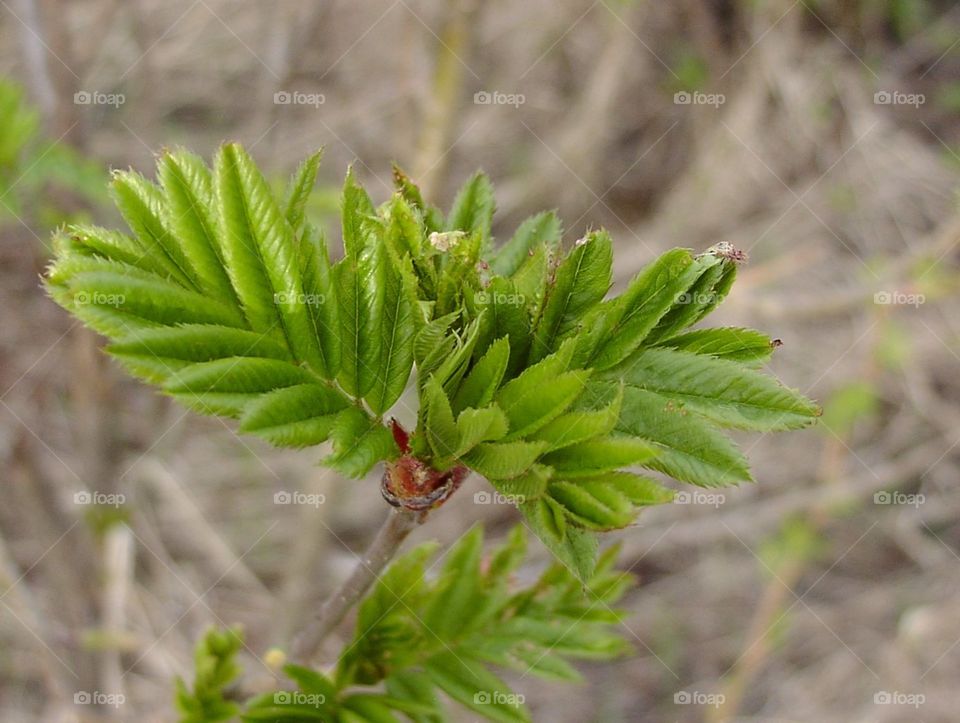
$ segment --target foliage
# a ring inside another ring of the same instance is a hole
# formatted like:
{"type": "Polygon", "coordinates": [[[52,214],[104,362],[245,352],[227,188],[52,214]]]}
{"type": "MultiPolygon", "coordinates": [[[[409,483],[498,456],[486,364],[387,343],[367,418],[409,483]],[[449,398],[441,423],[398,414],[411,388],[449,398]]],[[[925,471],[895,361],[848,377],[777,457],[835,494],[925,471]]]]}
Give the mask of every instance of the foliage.
{"type": "Polygon", "coordinates": [[[192,689],[188,689],[185,683],[178,679],[176,701],[181,723],[211,723],[235,719],[239,711],[239,706],[225,697],[223,690],[240,675],[240,669],[235,659],[242,645],[242,635],[238,629],[220,630],[210,629],[198,645],[194,655],[195,677],[192,689]]]}
{"type": "Polygon", "coordinates": [[[168,151],[158,159],[158,185],[132,171],[115,172],[111,192],[132,233],[76,224],[58,236],[47,284],[54,299],[111,340],[108,351],[128,369],[199,412],[238,418],[239,428],[284,448],[333,443],[325,464],[358,478],[380,463],[407,456],[438,476],[465,465],[515,501],[527,522],[562,561],[588,580],[598,551],[594,532],[625,527],[643,507],[671,501],[674,492],[625,468],[643,466],[691,484],[714,487],[751,479],[747,462],[721,428],[768,431],[805,426],[819,414],[817,406],[758,371],[776,345],[760,332],[735,328],[691,329],[729,293],[741,254],[725,243],[696,256],[686,249],[671,250],[642,270],[619,296],[606,298],[612,282],[612,242],[606,231],[592,231],[564,252],[560,246],[561,223],[552,212],[533,217],[497,249],[490,234],[495,201],[491,184],[481,172],[468,179],[447,215],[425,203],[415,185],[396,168],[397,193],[377,208],[351,170],[342,189],[342,258],[304,216],[319,164],[319,152],[303,162],[282,198],[274,194],[251,158],[238,144],[223,145],[211,167],[185,150],[168,151]],[[418,399],[415,430],[395,438],[383,418],[398,405],[414,369],[418,399]]]}
{"type": "Polygon", "coordinates": [[[243,720],[300,723],[311,721],[396,721],[395,712],[418,722],[449,720],[441,695],[494,721],[529,721],[522,694],[514,693],[491,668],[499,668],[559,681],[578,681],[581,677],[568,661],[574,659],[605,660],[624,653],[628,647],[613,631],[622,614],[611,606],[633,585],[633,577],[613,570],[617,548],[607,549],[587,587],[563,565],[555,564],[528,588],[514,589],[513,573],[523,561],[526,544],[525,528],[517,526],[504,544],[483,559],[483,534],[479,527],[472,529],[447,553],[443,569],[431,579],[427,574],[437,549],[431,543],[420,545],[394,562],[359,607],[354,637],[345,648],[335,670],[328,675],[299,666],[287,665],[284,672],[298,687],[292,691],[271,691],[252,700],[242,714],[243,720]]]}
{"type": "Polygon", "coordinates": [[[0,78],[0,224],[28,216],[37,223],[51,227],[67,221],[75,221],[83,216],[79,206],[98,207],[108,200],[102,190],[103,169],[97,164],[85,158],[65,144],[44,139],[40,131],[39,113],[26,102],[18,85],[0,78]],[[52,201],[57,195],[52,191],[68,192],[82,204],[64,202],[63,198],[52,201]]]}

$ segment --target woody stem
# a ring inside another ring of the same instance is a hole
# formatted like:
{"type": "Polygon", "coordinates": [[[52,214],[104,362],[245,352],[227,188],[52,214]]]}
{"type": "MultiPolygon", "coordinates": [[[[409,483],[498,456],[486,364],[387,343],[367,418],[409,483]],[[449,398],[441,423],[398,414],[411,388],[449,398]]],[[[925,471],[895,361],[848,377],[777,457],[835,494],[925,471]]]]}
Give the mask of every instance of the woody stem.
{"type": "Polygon", "coordinates": [[[427,513],[392,508],[370,545],[358,560],[353,572],[323,604],[317,613],[295,639],[292,648],[293,660],[307,666],[313,660],[326,637],[340,624],[347,613],[364,595],[396,553],[406,537],[424,521],[427,513]]]}

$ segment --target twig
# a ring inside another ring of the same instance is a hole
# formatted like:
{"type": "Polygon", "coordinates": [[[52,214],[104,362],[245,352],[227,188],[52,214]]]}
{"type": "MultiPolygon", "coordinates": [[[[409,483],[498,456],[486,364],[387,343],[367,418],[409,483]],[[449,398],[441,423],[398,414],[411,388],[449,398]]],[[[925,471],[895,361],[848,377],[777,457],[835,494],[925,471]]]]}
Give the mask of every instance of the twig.
{"type": "Polygon", "coordinates": [[[425,520],[426,513],[403,510],[392,510],[349,577],[326,601],[313,619],[294,641],[292,650],[294,660],[307,664],[313,659],[323,641],[343,619],[351,607],[358,602],[395,554],[406,537],[425,520]]]}

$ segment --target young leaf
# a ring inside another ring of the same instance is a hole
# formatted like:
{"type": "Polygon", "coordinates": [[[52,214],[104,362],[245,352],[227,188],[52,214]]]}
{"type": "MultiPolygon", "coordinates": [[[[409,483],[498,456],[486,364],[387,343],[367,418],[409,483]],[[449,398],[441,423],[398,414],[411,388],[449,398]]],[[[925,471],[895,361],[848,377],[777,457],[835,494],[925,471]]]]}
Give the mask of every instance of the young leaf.
{"type": "Polygon", "coordinates": [[[318,150],[309,156],[301,163],[291,179],[285,194],[284,215],[291,227],[295,230],[299,230],[304,225],[305,217],[305,208],[316,183],[316,180],[323,154],[323,150],[318,150]]]}
{"type": "Polygon", "coordinates": [[[333,453],[324,459],[323,463],[349,477],[360,478],[366,475],[376,464],[397,454],[396,444],[390,431],[381,424],[371,419],[362,411],[355,407],[350,407],[339,413],[331,432],[330,437],[333,443],[333,453]]]}
{"type": "Polygon", "coordinates": [[[508,427],[508,420],[500,408],[495,405],[491,405],[481,409],[468,408],[462,411],[457,418],[458,446],[454,456],[461,457],[481,442],[501,440],[507,433],[508,427]]]}
{"type": "Polygon", "coordinates": [[[561,236],[562,224],[554,211],[540,213],[527,219],[520,225],[512,238],[497,250],[490,262],[491,270],[499,276],[510,277],[517,271],[534,250],[544,244],[550,247],[557,247],[561,236]]]}
{"type": "Polygon", "coordinates": [[[261,397],[248,404],[241,419],[240,431],[252,433],[279,447],[304,447],[319,444],[327,440],[337,421],[338,413],[349,406],[349,400],[328,387],[316,384],[303,384],[276,390],[261,397]]]}
{"type": "Polygon", "coordinates": [[[531,351],[530,363],[538,361],[556,349],[560,341],[575,330],[585,313],[601,301],[609,289],[611,281],[612,243],[607,232],[599,231],[590,233],[574,247],[557,269],[555,281],[549,288],[543,310],[537,326],[531,351]]]}
{"type": "MultiPolygon", "coordinates": [[[[624,392],[624,398],[617,430],[652,442],[659,453],[644,465],[682,481],[705,487],[724,486],[752,480],[746,460],[736,447],[720,432],[708,422],[683,410],[667,398],[635,387],[627,387],[624,392]]],[[[607,391],[611,397],[616,391],[611,386],[607,391]]]]}
{"type": "Polygon", "coordinates": [[[474,366],[460,385],[452,402],[453,410],[458,413],[464,409],[471,407],[476,408],[484,407],[492,401],[505,373],[510,354],[510,344],[507,336],[499,339],[488,347],[486,352],[474,366]]]}
{"type": "Polygon", "coordinates": [[[687,249],[674,249],[664,254],[648,266],[635,277],[623,294],[610,302],[603,319],[604,327],[599,345],[589,361],[589,365],[598,369],[606,369],[619,363],[637,348],[661,319],[673,306],[678,296],[686,290],[695,277],[692,269],[693,257],[687,249]]]}
{"type": "Polygon", "coordinates": [[[495,442],[481,443],[463,458],[470,467],[489,480],[497,480],[515,478],[527,471],[534,463],[545,448],[545,444],[541,442],[528,442],[517,441],[499,443],[495,442]]]}
{"type": "Polygon", "coordinates": [[[380,276],[383,282],[384,290],[382,322],[378,331],[380,335],[380,357],[377,365],[372,390],[365,396],[372,411],[379,415],[388,410],[397,400],[405,389],[414,362],[414,340],[416,329],[413,309],[410,302],[410,295],[402,288],[410,277],[402,275],[397,268],[385,264],[380,276]]]}
{"type": "Polygon", "coordinates": [[[481,172],[477,172],[469,179],[459,191],[456,197],[447,222],[447,230],[454,231],[477,232],[485,244],[490,237],[490,230],[495,207],[492,184],[487,176],[481,172]]]}
{"type": "Polygon", "coordinates": [[[299,258],[299,251],[293,230],[281,211],[267,183],[249,155],[239,145],[227,144],[220,151],[218,173],[227,233],[259,259],[264,278],[271,293],[270,298],[257,300],[275,305],[282,330],[289,346],[298,359],[304,360],[320,373],[326,371],[307,307],[299,258]]]}
{"type": "Polygon", "coordinates": [[[201,290],[222,301],[239,307],[239,303],[225,269],[220,240],[215,219],[212,214],[213,204],[213,186],[210,172],[203,160],[188,152],[181,150],[171,153],[165,153],[158,163],[158,175],[166,200],[163,209],[167,227],[187,257],[191,267],[195,272],[201,290]]]}
{"type": "Polygon", "coordinates": [[[819,407],[767,376],[743,367],[735,362],[668,348],[642,349],[609,374],[621,379],[628,385],[664,396],[722,426],[761,431],[791,429],[810,425],[819,414],[819,407]]]}
{"type": "Polygon", "coordinates": [[[454,456],[460,445],[459,431],[448,399],[441,384],[434,376],[425,384],[423,400],[426,436],[431,449],[436,456],[441,459],[448,459],[454,456]]]}
{"type": "Polygon", "coordinates": [[[725,327],[696,330],[673,336],[657,345],[734,361],[753,368],[762,366],[770,359],[778,343],[765,334],[751,329],[725,327]]]}

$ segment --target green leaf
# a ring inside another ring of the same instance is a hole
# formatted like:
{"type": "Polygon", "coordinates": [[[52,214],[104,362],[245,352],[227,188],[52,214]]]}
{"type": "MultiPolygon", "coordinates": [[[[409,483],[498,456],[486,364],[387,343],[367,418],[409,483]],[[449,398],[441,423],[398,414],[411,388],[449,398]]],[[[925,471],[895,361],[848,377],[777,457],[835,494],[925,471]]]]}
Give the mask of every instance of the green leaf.
{"type": "MultiPolygon", "coordinates": [[[[617,430],[652,442],[659,453],[644,465],[682,481],[705,487],[724,486],[752,480],[746,459],[725,436],[708,422],[686,411],[665,397],[633,387],[624,390],[624,399],[617,430]]],[[[607,391],[610,396],[616,393],[612,385],[607,391]]]]}
{"type": "Polygon", "coordinates": [[[213,207],[213,186],[210,172],[203,160],[188,152],[182,150],[162,155],[158,163],[158,176],[167,202],[163,207],[166,221],[165,225],[176,239],[172,242],[180,246],[198,281],[199,288],[215,298],[239,308],[239,303],[224,266],[224,259],[215,218],[212,213],[213,207]]]}
{"type": "Polygon", "coordinates": [[[494,340],[507,337],[510,347],[510,356],[508,364],[508,376],[513,376],[520,370],[529,352],[532,339],[531,316],[527,300],[510,280],[498,277],[493,279],[486,288],[475,293],[472,298],[472,309],[476,314],[483,313],[478,349],[484,352],[494,340]]]}
{"type": "Polygon", "coordinates": [[[492,272],[500,276],[508,277],[513,275],[538,247],[545,244],[552,248],[558,246],[562,231],[562,224],[554,211],[540,213],[525,220],[518,228],[514,236],[499,249],[490,261],[492,272]]]}
{"type": "Polygon", "coordinates": [[[679,333],[698,320],[710,309],[714,308],[722,299],[715,290],[723,277],[726,265],[733,267],[733,262],[724,260],[715,255],[707,253],[696,256],[690,270],[695,278],[685,291],[677,296],[672,307],[659,321],[646,337],[645,342],[650,345],[679,333]]]}
{"type": "Polygon", "coordinates": [[[534,432],[561,414],[581,393],[589,377],[589,371],[565,371],[573,348],[573,343],[564,345],[564,348],[525,370],[521,375],[504,385],[495,396],[495,400],[507,416],[510,424],[509,438],[516,439],[534,432]]]}
{"type": "Polygon", "coordinates": [[[464,535],[447,555],[443,570],[431,600],[422,617],[422,624],[427,631],[441,640],[452,640],[464,630],[478,614],[480,608],[477,604],[482,594],[480,568],[483,543],[483,530],[478,524],[464,535]]]}
{"type": "Polygon", "coordinates": [[[317,338],[319,355],[314,365],[317,371],[323,378],[332,380],[338,375],[341,363],[340,323],[339,306],[337,302],[335,281],[326,242],[317,229],[308,223],[304,227],[298,244],[299,260],[302,269],[304,301],[307,307],[310,332],[317,338]]]}
{"type": "Polygon", "coordinates": [[[553,467],[559,475],[568,478],[574,475],[593,474],[600,471],[614,470],[622,467],[647,462],[656,455],[656,449],[646,441],[626,436],[609,436],[583,441],[546,454],[542,459],[543,463],[553,467]]]}
{"type": "Polygon", "coordinates": [[[227,416],[239,416],[249,402],[263,394],[274,390],[315,381],[305,369],[274,359],[243,357],[229,357],[207,362],[196,363],[175,372],[164,385],[164,390],[191,408],[206,414],[221,414],[227,416]]]}
{"type": "Polygon", "coordinates": [[[370,220],[376,215],[372,202],[364,189],[357,181],[351,166],[348,170],[343,189],[341,203],[343,244],[347,257],[359,257],[368,242],[370,220]]]}
{"type": "Polygon", "coordinates": [[[675,401],[686,409],[702,415],[722,426],[761,431],[791,429],[810,425],[821,412],[818,407],[795,392],[784,387],[771,378],[730,361],[668,348],[650,348],[638,351],[621,366],[609,372],[629,385],[654,393],[675,401]]]}
{"type": "Polygon", "coordinates": [[[338,413],[349,406],[349,400],[331,388],[315,384],[303,384],[276,390],[253,401],[246,406],[239,428],[241,432],[250,432],[277,446],[286,447],[304,447],[319,444],[327,440],[337,421],[338,413]]]}
{"type": "Polygon", "coordinates": [[[406,386],[414,362],[414,342],[416,327],[409,294],[402,288],[406,278],[398,270],[386,264],[381,274],[384,290],[382,321],[379,330],[380,337],[380,358],[377,367],[372,390],[365,396],[373,413],[381,414],[388,410],[399,398],[406,386]]]}
{"type": "Polygon", "coordinates": [[[292,228],[281,211],[266,181],[252,160],[240,146],[229,144],[222,146],[218,162],[218,179],[226,231],[236,245],[243,245],[247,252],[258,259],[262,270],[261,281],[266,281],[265,288],[258,286],[257,293],[269,290],[271,297],[258,299],[258,307],[272,303],[278,312],[269,317],[278,319],[288,344],[298,359],[306,361],[320,374],[326,371],[308,309],[299,259],[299,248],[292,228]]]}
{"type": "Polygon", "coordinates": [[[547,452],[569,447],[596,437],[606,435],[613,430],[619,417],[622,400],[622,393],[604,408],[592,411],[576,411],[565,413],[547,424],[532,435],[531,439],[547,442],[547,452]]]}
{"type": "Polygon", "coordinates": [[[212,361],[226,357],[262,357],[290,361],[289,351],[272,338],[253,332],[224,326],[204,324],[186,324],[181,326],[144,329],[123,337],[117,342],[106,346],[107,351],[124,363],[136,369],[144,369],[148,367],[155,371],[145,374],[148,381],[163,382],[175,371],[191,363],[212,361]]]}
{"type": "Polygon", "coordinates": [[[383,322],[385,295],[385,261],[382,247],[378,244],[369,244],[359,256],[349,255],[333,268],[338,291],[341,349],[341,368],[337,379],[347,393],[356,397],[364,397],[370,393],[377,380],[377,372],[383,348],[383,338],[380,332],[383,322]]]}
{"type": "Polygon", "coordinates": [[[239,711],[237,704],[227,700],[224,694],[225,689],[242,673],[235,659],[243,644],[242,637],[238,629],[219,630],[211,629],[205,634],[194,653],[195,673],[192,689],[188,689],[182,680],[178,679],[176,700],[180,723],[212,723],[234,719],[239,711]]]}
{"type": "Polygon", "coordinates": [[[707,355],[740,363],[750,367],[760,367],[769,360],[778,344],[765,334],[751,329],[728,327],[695,330],[677,335],[659,343],[658,346],[669,347],[697,354],[707,355]]]}
{"type": "Polygon", "coordinates": [[[520,510],[532,530],[543,543],[577,579],[584,583],[592,577],[596,568],[598,545],[596,537],[592,532],[575,528],[566,524],[566,512],[557,502],[549,498],[541,498],[519,505],[520,510]]]}
{"type": "Polygon", "coordinates": [[[468,373],[456,392],[452,405],[455,412],[459,412],[469,407],[478,408],[484,407],[492,401],[505,373],[510,354],[510,344],[507,336],[499,339],[489,346],[486,352],[468,373]]]}
{"type": "Polygon", "coordinates": [[[191,267],[186,251],[176,240],[164,223],[164,199],[159,189],[140,175],[131,171],[115,171],[111,185],[111,193],[117,206],[131,230],[150,250],[151,255],[162,260],[172,279],[187,288],[198,291],[202,289],[199,278],[191,267]]]}
{"type": "Polygon", "coordinates": [[[391,432],[381,424],[371,419],[361,410],[351,406],[340,413],[331,431],[331,439],[333,443],[333,453],[323,460],[323,464],[349,477],[360,478],[366,475],[377,463],[395,456],[398,451],[391,432]]]}
{"type": "Polygon", "coordinates": [[[583,316],[605,296],[611,284],[612,242],[607,232],[599,231],[590,233],[574,247],[557,269],[555,280],[548,290],[542,314],[537,326],[531,352],[530,362],[539,361],[557,348],[561,340],[576,330],[583,316]]]}
{"type": "Polygon", "coordinates": [[[479,409],[468,408],[462,411],[457,418],[458,446],[454,456],[461,457],[481,442],[501,440],[507,433],[508,427],[508,421],[502,410],[494,404],[487,407],[479,409]]]}
{"type": "Polygon", "coordinates": [[[323,154],[322,148],[309,156],[300,164],[290,181],[285,196],[284,215],[290,225],[294,230],[298,230],[304,225],[305,217],[305,207],[314,188],[323,154]]]}
{"type": "Polygon", "coordinates": [[[490,230],[495,207],[492,184],[487,176],[481,172],[477,172],[470,178],[458,192],[449,216],[446,229],[452,231],[477,232],[485,244],[490,237],[490,230]]]}
{"type": "Polygon", "coordinates": [[[516,721],[529,721],[529,717],[519,698],[511,692],[504,682],[490,672],[481,664],[468,658],[448,652],[444,652],[436,655],[427,662],[426,671],[431,680],[454,700],[491,720],[512,723],[516,721]]]}
{"type": "Polygon", "coordinates": [[[424,388],[423,402],[426,436],[431,449],[436,456],[441,459],[448,459],[454,456],[460,445],[458,428],[448,399],[440,383],[435,377],[431,377],[424,388]]]}
{"type": "Polygon", "coordinates": [[[492,480],[508,479],[518,477],[530,468],[545,448],[545,443],[539,442],[530,442],[517,441],[500,443],[494,442],[482,443],[478,445],[468,454],[463,457],[467,465],[486,478],[492,480]]]}
{"type": "Polygon", "coordinates": [[[692,269],[693,257],[687,249],[675,249],[664,254],[643,270],[633,279],[625,292],[609,303],[603,320],[605,325],[600,343],[589,362],[590,366],[600,369],[612,367],[624,359],[638,347],[660,320],[673,306],[677,297],[685,291],[696,277],[692,269]]]}

